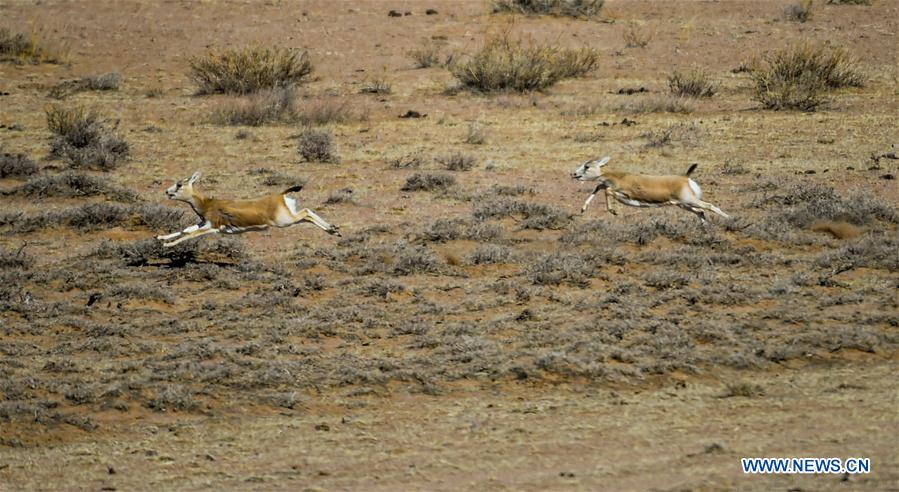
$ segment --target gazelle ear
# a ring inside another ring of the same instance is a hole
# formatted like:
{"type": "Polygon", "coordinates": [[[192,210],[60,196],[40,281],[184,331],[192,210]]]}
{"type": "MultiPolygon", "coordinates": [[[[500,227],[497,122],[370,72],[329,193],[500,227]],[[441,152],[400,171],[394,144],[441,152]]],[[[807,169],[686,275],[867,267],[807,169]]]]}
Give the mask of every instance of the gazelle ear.
{"type": "Polygon", "coordinates": [[[188,184],[192,185],[201,177],[201,173],[199,171],[195,171],[188,181],[188,184]]]}
{"type": "Polygon", "coordinates": [[[601,167],[605,165],[610,161],[611,157],[610,156],[606,156],[599,160],[595,161],[597,167],[601,167]]]}

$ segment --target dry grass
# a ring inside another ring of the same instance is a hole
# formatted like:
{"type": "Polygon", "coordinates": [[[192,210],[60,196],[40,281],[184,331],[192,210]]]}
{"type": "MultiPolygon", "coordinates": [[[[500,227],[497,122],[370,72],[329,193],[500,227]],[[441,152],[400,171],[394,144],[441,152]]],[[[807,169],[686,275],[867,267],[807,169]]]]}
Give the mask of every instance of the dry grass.
{"type": "Polygon", "coordinates": [[[790,5],[785,9],[784,14],[787,19],[791,21],[803,23],[806,22],[812,18],[814,0],[798,0],[797,2],[790,5]]]}
{"type": "Polygon", "coordinates": [[[651,30],[641,28],[637,23],[631,22],[627,26],[622,35],[625,42],[625,46],[629,48],[645,48],[651,41],[654,34],[651,30]]]}
{"type": "Polygon", "coordinates": [[[420,47],[411,49],[406,52],[407,56],[413,60],[415,68],[427,68],[440,65],[440,55],[443,47],[443,43],[438,43],[433,40],[425,40],[420,47]]]}
{"type": "Polygon", "coordinates": [[[873,0],[827,0],[827,4],[840,5],[871,5],[873,0]]]}
{"type": "Polygon", "coordinates": [[[694,111],[694,105],[688,98],[673,96],[649,96],[622,103],[618,106],[618,110],[634,114],[651,113],[658,113],[662,112],[687,114],[694,111]]]}
{"type": "Polygon", "coordinates": [[[766,108],[775,110],[794,109],[805,111],[813,111],[822,104],[825,91],[843,87],[860,87],[864,85],[865,76],[845,49],[816,46],[810,43],[804,43],[770,53],[765,56],[763,61],[754,61],[751,66],[750,74],[755,84],[754,98],[766,108]]]}
{"type": "Polygon", "coordinates": [[[598,16],[606,0],[494,0],[493,5],[493,13],[506,12],[522,13],[529,15],[544,15],[563,16],[579,18],[586,18],[598,16]]]}
{"type": "Polygon", "coordinates": [[[54,135],[51,145],[51,155],[68,161],[73,168],[89,168],[107,171],[116,168],[120,162],[127,158],[130,152],[130,146],[117,132],[117,121],[110,128],[110,122],[101,118],[99,114],[79,106],[67,107],[60,105],[51,105],[45,111],[48,128],[54,135]]]}
{"type": "Polygon", "coordinates": [[[510,90],[522,92],[546,89],[561,80],[584,75],[596,69],[600,53],[590,48],[568,49],[514,38],[507,33],[489,37],[479,51],[466,61],[452,64],[449,69],[463,87],[474,91],[489,92],[510,90]]]}
{"type": "Polygon", "coordinates": [[[445,191],[457,185],[457,181],[452,175],[440,173],[414,173],[408,177],[405,183],[401,189],[403,191],[445,191]]]}
{"type": "Polygon", "coordinates": [[[132,190],[114,184],[103,178],[76,171],[67,171],[59,174],[35,177],[21,185],[1,191],[3,195],[15,195],[39,198],[52,197],[84,197],[102,195],[108,199],[124,202],[135,202],[139,200],[139,195],[132,190]]]}
{"type": "Polygon", "coordinates": [[[460,152],[457,152],[439,157],[434,160],[445,169],[452,171],[469,171],[475,166],[476,160],[473,156],[460,152]]]}
{"type": "Polygon", "coordinates": [[[222,103],[213,111],[212,120],[219,124],[257,126],[272,124],[324,125],[364,120],[367,116],[366,112],[354,110],[349,101],[343,98],[331,97],[316,99],[306,99],[301,97],[295,87],[280,87],[271,89],[264,89],[253,94],[222,103]]]}
{"type": "Polygon", "coordinates": [[[269,48],[249,47],[240,49],[234,48],[210,53],[190,59],[190,76],[197,86],[199,94],[225,93],[234,94],[246,94],[265,89],[288,86],[301,83],[312,73],[313,67],[307,52],[301,52],[284,48],[269,48]]]}
{"type": "Polygon", "coordinates": [[[36,174],[39,170],[38,165],[24,154],[18,153],[17,154],[7,153],[4,148],[0,145],[0,178],[24,178],[36,174]]]}
{"type": "Polygon", "coordinates": [[[93,76],[88,76],[73,80],[66,81],[52,88],[49,92],[49,96],[58,99],[63,99],[73,94],[84,91],[115,91],[120,88],[122,77],[115,71],[110,73],[93,76]]]}
{"type": "Polygon", "coordinates": [[[696,98],[707,97],[712,97],[717,91],[717,86],[706,71],[702,69],[694,69],[688,72],[683,72],[675,70],[667,79],[668,86],[670,94],[677,97],[692,97],[696,98]]]}
{"type": "Polygon", "coordinates": [[[29,63],[62,63],[66,61],[66,55],[63,49],[47,39],[43,34],[36,30],[27,35],[19,32],[14,32],[6,27],[0,27],[0,62],[29,63]]]}

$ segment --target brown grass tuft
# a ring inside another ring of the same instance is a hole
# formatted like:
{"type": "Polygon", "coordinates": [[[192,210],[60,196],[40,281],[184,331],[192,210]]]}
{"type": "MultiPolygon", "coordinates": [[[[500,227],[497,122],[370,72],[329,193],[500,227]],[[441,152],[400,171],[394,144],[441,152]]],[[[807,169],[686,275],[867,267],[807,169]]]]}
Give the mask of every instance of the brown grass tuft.
{"type": "Polygon", "coordinates": [[[246,94],[268,88],[281,87],[301,83],[311,74],[313,67],[307,52],[301,52],[285,48],[233,48],[218,52],[210,52],[203,56],[194,57],[190,62],[190,76],[197,85],[199,94],[225,93],[238,94],[246,94]]]}
{"type": "Polygon", "coordinates": [[[529,15],[548,15],[573,17],[577,18],[598,16],[606,0],[494,0],[493,5],[493,13],[508,12],[521,13],[529,15]]]}
{"type": "Polygon", "coordinates": [[[490,92],[508,90],[523,92],[545,89],[564,79],[582,76],[596,69],[599,57],[599,52],[591,48],[567,49],[514,38],[506,32],[488,38],[480,50],[464,63],[454,63],[448,69],[458,79],[462,87],[473,91],[490,92]]]}

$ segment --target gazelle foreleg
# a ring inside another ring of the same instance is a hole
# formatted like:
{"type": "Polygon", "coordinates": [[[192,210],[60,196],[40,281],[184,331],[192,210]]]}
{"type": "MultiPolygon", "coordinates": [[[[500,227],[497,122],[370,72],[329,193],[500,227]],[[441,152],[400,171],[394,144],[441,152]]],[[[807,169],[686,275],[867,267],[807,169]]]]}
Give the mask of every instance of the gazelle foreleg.
{"type": "Polygon", "coordinates": [[[173,241],[169,242],[163,244],[164,247],[171,247],[179,243],[189,239],[212,233],[217,233],[222,232],[217,228],[213,228],[209,225],[197,229],[189,233],[185,234],[181,237],[173,241]]]}
{"type": "Polygon", "coordinates": [[[583,214],[586,210],[588,206],[592,201],[595,197],[595,196],[603,187],[603,185],[597,185],[593,192],[591,193],[583,205],[581,210],[581,214],[583,214]]]}
{"type": "Polygon", "coordinates": [[[710,203],[699,200],[696,204],[699,207],[703,209],[714,213],[729,220],[730,216],[717,207],[710,203]]]}
{"type": "Polygon", "coordinates": [[[177,231],[171,234],[163,235],[156,236],[156,239],[165,241],[171,239],[175,238],[183,234],[189,234],[194,232],[200,228],[200,225],[194,225],[188,227],[181,231],[177,231]]]}

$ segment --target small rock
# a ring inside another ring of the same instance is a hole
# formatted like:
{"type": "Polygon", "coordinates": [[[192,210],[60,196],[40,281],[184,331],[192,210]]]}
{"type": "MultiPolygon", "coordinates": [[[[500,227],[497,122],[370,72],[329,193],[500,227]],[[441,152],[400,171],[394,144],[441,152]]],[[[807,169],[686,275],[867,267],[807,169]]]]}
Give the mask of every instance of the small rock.
{"type": "Polygon", "coordinates": [[[407,112],[402,115],[398,116],[401,118],[424,118],[428,115],[427,114],[423,114],[413,110],[408,110],[407,112]]]}
{"type": "Polygon", "coordinates": [[[426,15],[437,15],[438,13],[438,11],[434,9],[430,8],[425,11],[426,15]]]}
{"type": "Polygon", "coordinates": [[[391,10],[388,12],[388,16],[391,17],[401,17],[402,15],[401,13],[395,10],[391,10]]]}
{"type": "Polygon", "coordinates": [[[319,423],[321,424],[316,424],[314,428],[319,431],[329,431],[331,430],[329,425],[325,423],[319,423]]]}
{"type": "Polygon", "coordinates": [[[896,179],[894,175],[889,173],[880,176],[880,179],[889,180],[894,180],[896,179]]]}

